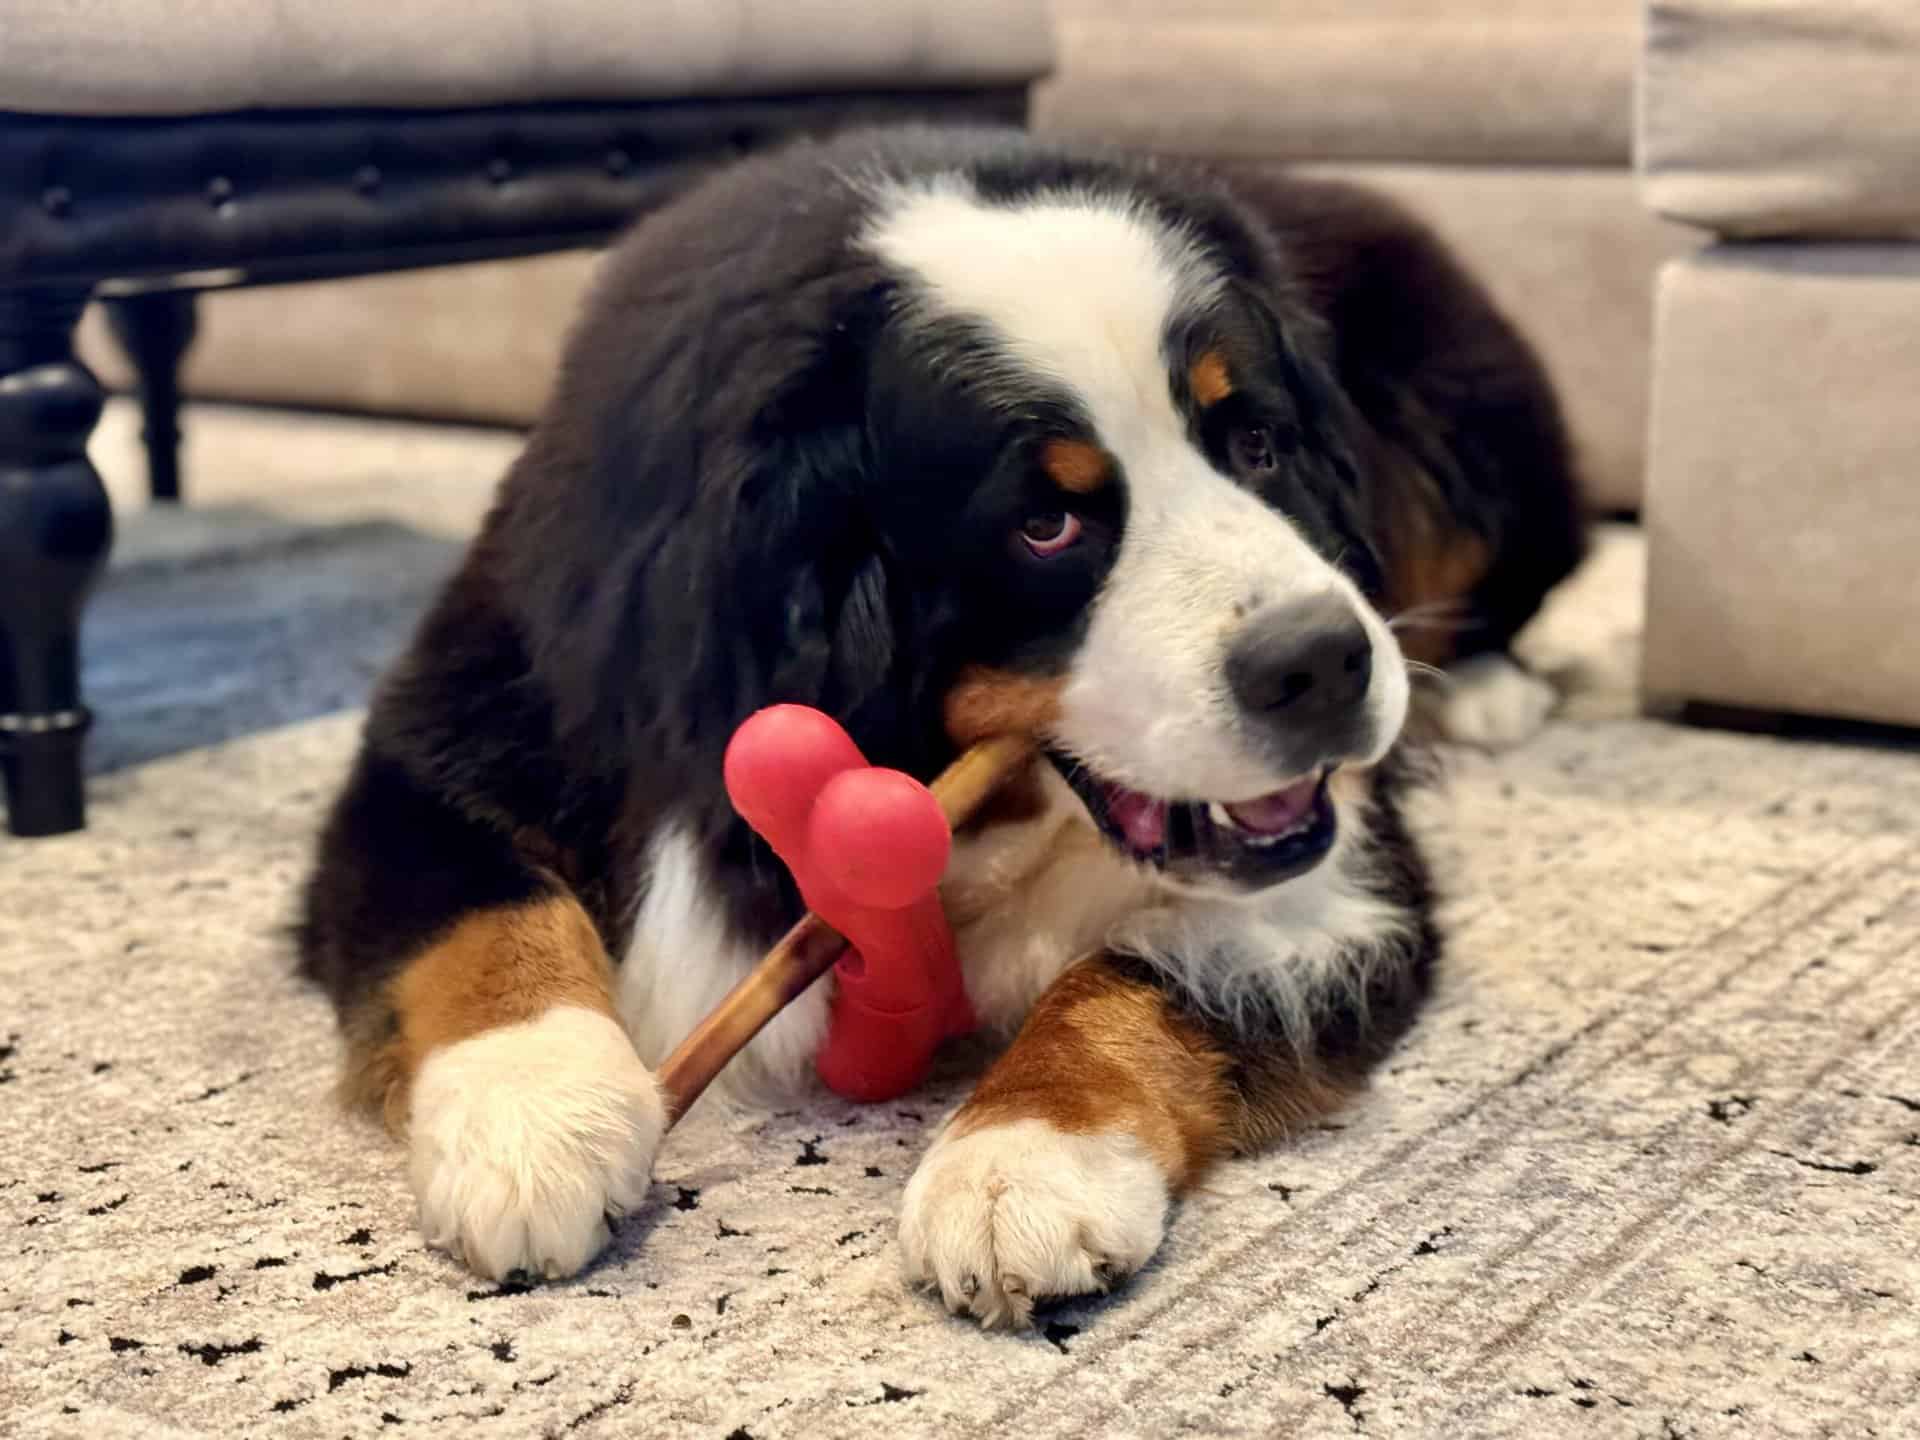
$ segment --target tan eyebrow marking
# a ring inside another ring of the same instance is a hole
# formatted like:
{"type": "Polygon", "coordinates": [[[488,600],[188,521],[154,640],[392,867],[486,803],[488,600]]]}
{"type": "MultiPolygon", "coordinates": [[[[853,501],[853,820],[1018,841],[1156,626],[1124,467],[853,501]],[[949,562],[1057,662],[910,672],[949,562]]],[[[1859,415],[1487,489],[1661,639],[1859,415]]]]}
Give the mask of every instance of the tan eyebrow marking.
{"type": "Polygon", "coordinates": [[[1048,475],[1059,488],[1073,494],[1090,494],[1107,485],[1112,480],[1112,464],[1106,453],[1097,446],[1084,441],[1056,439],[1048,442],[1041,452],[1041,463],[1048,475]]]}
{"type": "Polygon", "coordinates": [[[1218,351],[1210,350],[1203,353],[1192,362],[1188,374],[1190,389],[1197,404],[1204,409],[1219,403],[1233,393],[1233,386],[1224,357],[1218,351]]]}

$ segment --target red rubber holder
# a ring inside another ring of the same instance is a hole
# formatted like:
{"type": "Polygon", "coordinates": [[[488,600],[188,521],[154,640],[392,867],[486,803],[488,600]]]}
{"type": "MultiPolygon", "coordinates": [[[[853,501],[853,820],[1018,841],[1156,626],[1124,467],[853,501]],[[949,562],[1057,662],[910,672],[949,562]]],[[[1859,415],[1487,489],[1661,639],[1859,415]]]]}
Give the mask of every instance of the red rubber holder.
{"type": "Polygon", "coordinates": [[[830,716],[805,706],[777,705],[756,713],[736,730],[723,760],[726,790],[739,815],[765,840],[791,872],[808,907],[850,943],[835,967],[836,986],[827,1036],[815,1062],[823,1082],[842,1097],[868,1102],[896,1098],[924,1081],[939,1042],[976,1024],[962,981],[951,933],[936,892],[951,850],[951,834],[933,792],[903,772],[868,765],[853,741],[830,716]]]}

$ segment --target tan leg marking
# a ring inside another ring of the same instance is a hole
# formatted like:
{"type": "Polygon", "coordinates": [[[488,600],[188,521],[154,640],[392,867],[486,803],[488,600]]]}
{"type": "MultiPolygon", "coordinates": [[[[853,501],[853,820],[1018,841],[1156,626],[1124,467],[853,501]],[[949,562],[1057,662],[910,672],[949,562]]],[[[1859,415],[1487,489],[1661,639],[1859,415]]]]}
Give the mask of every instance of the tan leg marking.
{"type": "Polygon", "coordinates": [[[1209,1031],[1176,1011],[1159,988],[1094,960],[1068,970],[1041,998],[1014,1043],[992,1068],[955,1119],[954,1135],[1020,1119],[1041,1119],[1068,1133],[1122,1132],[1137,1137],[1154,1157],[1175,1192],[1193,1183],[1214,1160],[1231,1151],[1255,1149],[1339,1107],[1354,1089],[1298,1057],[1235,1057],[1209,1031]]]}
{"type": "Polygon", "coordinates": [[[473,913],[406,963],[385,985],[378,1009],[386,1012],[349,1027],[350,1060],[344,1086],[348,1100],[381,1114],[391,1130],[403,1130],[410,1085],[432,1051],[499,1027],[537,1018],[555,1005],[574,1005],[613,1017],[612,968],[595,926],[575,899],[554,895],[515,906],[473,913]]]}

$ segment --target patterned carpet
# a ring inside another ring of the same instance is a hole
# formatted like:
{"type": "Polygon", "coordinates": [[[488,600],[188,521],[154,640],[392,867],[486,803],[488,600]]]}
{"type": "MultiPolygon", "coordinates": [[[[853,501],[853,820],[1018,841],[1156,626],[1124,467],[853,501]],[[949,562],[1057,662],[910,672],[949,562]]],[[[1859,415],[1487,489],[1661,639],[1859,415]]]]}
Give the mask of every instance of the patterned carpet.
{"type": "Polygon", "coordinates": [[[963,1436],[1372,1435],[1653,1436],[1920,1434],[1920,755],[1898,745],[1796,741],[1678,727],[1635,717],[1628,692],[1638,579],[1636,539],[1617,533],[1535,642],[1574,696],[1545,734],[1509,756],[1455,755],[1421,818],[1445,875],[1452,957],[1440,1000],[1361,1105],[1267,1157],[1229,1165],[1177,1211],[1163,1256],[1114,1298],[1054,1309],[1031,1336],[984,1335],[898,1284],[892,1217],[929,1119],[957,1097],[973,1057],[957,1056],[924,1096],[870,1110],[815,1096],[776,1116],[697,1111],[663,1151],[650,1206],[621,1229],[614,1254],[574,1282],[528,1290],[480,1284],[416,1242],[396,1152],[325,1103],[334,1049],[324,1005],[291,981],[284,925],[315,817],[354,740],[353,704],[451,547],[407,525],[245,540],[155,547],[132,515],[124,567],[99,608],[89,650],[96,696],[112,704],[88,833],[34,844],[0,839],[0,1396],[0,1433],[31,1436],[322,1435],[963,1436]]]}

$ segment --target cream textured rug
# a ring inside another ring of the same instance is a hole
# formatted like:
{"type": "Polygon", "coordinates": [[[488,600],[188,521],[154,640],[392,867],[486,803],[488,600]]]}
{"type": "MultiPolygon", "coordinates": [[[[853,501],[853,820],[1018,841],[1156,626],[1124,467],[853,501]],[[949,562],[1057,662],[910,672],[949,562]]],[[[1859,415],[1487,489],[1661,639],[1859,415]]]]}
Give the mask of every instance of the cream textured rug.
{"type": "MultiPolygon", "coordinates": [[[[1675,727],[1635,717],[1630,694],[1638,542],[1616,533],[1536,641],[1573,696],[1545,735],[1498,759],[1459,753],[1423,817],[1445,880],[1451,955],[1440,999],[1364,1103],[1267,1157],[1229,1165],[1177,1211],[1163,1256],[1113,1299],[1055,1309],[1031,1336],[985,1335],[899,1285],[893,1244],[895,1202],[932,1118],[957,1096],[965,1057],[927,1094],[869,1110],[818,1097],[772,1117],[697,1112],[661,1155],[651,1206],[624,1225],[612,1255],[575,1282],[526,1290],[478,1283],[416,1241],[396,1153],[325,1103],[334,1050],[325,1005],[292,982],[283,925],[317,811],[348,756],[357,716],[329,713],[406,625],[368,601],[421,590],[452,551],[406,522],[292,544],[274,526],[214,545],[135,516],[91,646],[100,693],[131,696],[167,677],[122,627],[161,624],[172,592],[220,636],[171,635],[225,702],[119,711],[105,765],[179,751],[99,775],[88,833],[31,844],[0,838],[0,1403],[0,1433],[31,1436],[372,1435],[393,1428],[465,1436],[1165,1436],[1173,1434],[1627,1436],[1916,1435],[1920,1419],[1920,755],[1897,746],[1790,741],[1675,727]],[[217,738],[242,714],[299,722],[188,750],[196,725],[217,738]],[[297,623],[302,608],[330,604],[340,623],[297,623]]],[[[417,478],[392,431],[322,426],[328,472],[417,478]]],[[[476,478],[439,512],[449,534],[466,524],[506,444],[474,436],[476,478]]],[[[221,418],[235,447],[284,422],[221,418]]]]}

